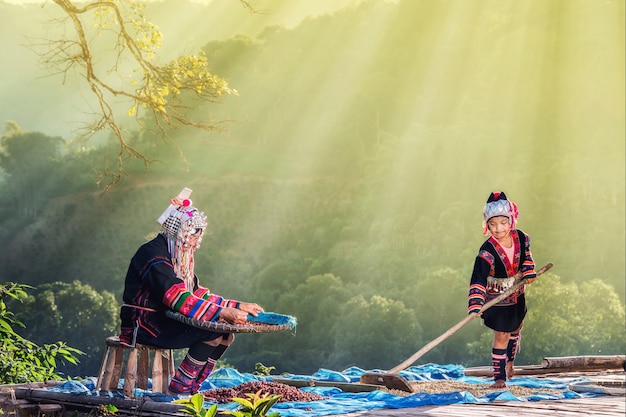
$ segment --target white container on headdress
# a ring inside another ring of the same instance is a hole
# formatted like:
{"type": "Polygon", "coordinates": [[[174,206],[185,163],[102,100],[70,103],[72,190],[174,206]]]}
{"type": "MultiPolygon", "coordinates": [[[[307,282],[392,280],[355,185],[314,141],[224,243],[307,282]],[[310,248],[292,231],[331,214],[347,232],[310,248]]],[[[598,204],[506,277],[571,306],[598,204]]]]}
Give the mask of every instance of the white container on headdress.
{"type": "MultiPolygon", "coordinates": [[[[161,225],[163,225],[173,210],[176,210],[176,206],[170,204],[169,206],[161,215],[157,220],[157,222],[161,225]]],[[[177,197],[178,198],[182,200],[189,199],[190,196],[192,192],[192,190],[188,188],[184,188],[179,194],[177,197]]]]}

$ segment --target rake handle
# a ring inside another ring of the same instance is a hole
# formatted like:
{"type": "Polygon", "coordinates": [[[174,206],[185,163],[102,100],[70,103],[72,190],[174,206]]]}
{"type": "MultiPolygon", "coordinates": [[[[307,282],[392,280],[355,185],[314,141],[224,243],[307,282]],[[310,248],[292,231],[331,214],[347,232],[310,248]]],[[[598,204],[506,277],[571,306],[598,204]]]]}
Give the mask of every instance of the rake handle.
{"type": "MultiPolygon", "coordinates": [[[[485,311],[494,305],[498,303],[512,294],[525,284],[525,279],[521,278],[521,274],[519,271],[515,276],[515,284],[495,298],[484,304],[480,311],[477,313],[472,313],[459,322],[444,333],[430,342],[406,360],[389,371],[391,373],[396,373],[405,369],[411,365],[418,359],[446,339],[455,333],[476,317],[478,317],[485,311]]],[[[549,263],[535,272],[537,277],[550,269],[554,264],[549,263]]]]}

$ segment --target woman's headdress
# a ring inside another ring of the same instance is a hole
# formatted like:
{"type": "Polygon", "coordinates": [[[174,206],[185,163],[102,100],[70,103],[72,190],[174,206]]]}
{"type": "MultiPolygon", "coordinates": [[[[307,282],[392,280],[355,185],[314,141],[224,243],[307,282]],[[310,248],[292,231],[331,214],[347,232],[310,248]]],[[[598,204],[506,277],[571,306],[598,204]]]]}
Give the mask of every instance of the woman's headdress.
{"type": "Polygon", "coordinates": [[[203,212],[192,206],[192,201],[188,198],[191,193],[190,189],[185,188],[178,196],[170,200],[170,205],[156,221],[161,224],[163,229],[160,233],[168,240],[168,247],[176,275],[187,283],[187,288],[192,291],[194,273],[193,268],[194,264],[193,257],[194,252],[200,245],[204,231],[207,225],[206,217],[203,212]],[[195,244],[190,247],[190,240],[192,236],[199,234],[195,244]]]}

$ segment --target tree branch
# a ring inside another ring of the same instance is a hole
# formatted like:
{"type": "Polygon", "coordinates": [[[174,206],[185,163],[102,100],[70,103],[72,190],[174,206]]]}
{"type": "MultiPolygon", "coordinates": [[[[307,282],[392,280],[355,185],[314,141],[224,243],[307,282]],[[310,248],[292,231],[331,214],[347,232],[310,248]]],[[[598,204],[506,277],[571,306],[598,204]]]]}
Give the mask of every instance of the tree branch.
{"type": "MultiPolygon", "coordinates": [[[[203,53],[184,55],[160,65],[155,62],[162,35],[156,26],[147,20],[144,12],[145,4],[130,0],[103,0],[90,2],[79,7],[71,0],[53,0],[64,12],[72,25],[74,37],[55,40],[46,40],[44,53],[40,54],[42,62],[65,77],[75,67],[84,78],[95,100],[94,121],[82,129],[81,136],[89,138],[95,133],[106,129],[113,133],[119,144],[116,170],[112,171],[106,162],[104,170],[99,172],[98,184],[105,182],[105,191],[125,177],[124,160],[129,157],[141,160],[146,168],[153,161],[130,144],[120,123],[122,111],[111,103],[120,98],[128,104],[125,113],[145,129],[147,122],[142,122],[142,116],[151,115],[151,122],[166,142],[174,143],[168,135],[168,129],[186,126],[208,131],[222,130],[224,121],[195,120],[188,116],[189,107],[184,100],[194,99],[216,104],[224,95],[238,94],[222,78],[211,73],[207,60],[203,53]],[[98,65],[94,58],[96,42],[107,33],[113,33],[117,38],[113,51],[116,55],[112,64],[102,66],[105,61],[100,51],[98,65]],[[133,68],[134,76],[126,79],[120,75],[120,68],[128,62],[133,68]],[[122,82],[110,78],[115,74],[122,82]]],[[[247,9],[256,12],[249,1],[239,0],[247,9]]]]}

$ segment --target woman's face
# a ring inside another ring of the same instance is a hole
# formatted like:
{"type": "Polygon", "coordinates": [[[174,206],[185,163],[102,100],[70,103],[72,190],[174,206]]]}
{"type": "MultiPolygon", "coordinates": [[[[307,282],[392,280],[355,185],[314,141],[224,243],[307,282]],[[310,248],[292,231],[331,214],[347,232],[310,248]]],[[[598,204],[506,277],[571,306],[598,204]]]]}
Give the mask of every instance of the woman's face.
{"type": "Polygon", "coordinates": [[[200,239],[203,233],[203,229],[199,228],[189,235],[189,238],[185,245],[183,245],[184,249],[188,249],[191,248],[196,249],[199,245],[201,239],[200,239]]]}
{"type": "Polygon", "coordinates": [[[497,216],[488,220],[487,224],[489,232],[498,240],[502,239],[508,236],[511,229],[510,221],[508,217],[502,216],[497,216]]]}

